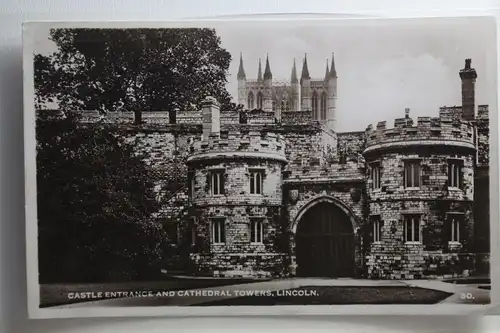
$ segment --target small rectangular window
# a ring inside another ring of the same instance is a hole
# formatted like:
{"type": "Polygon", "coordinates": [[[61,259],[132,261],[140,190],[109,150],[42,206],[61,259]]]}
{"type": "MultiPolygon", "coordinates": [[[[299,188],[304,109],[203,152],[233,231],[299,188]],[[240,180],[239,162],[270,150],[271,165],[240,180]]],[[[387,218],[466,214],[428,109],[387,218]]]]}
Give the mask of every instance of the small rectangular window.
{"type": "Polygon", "coordinates": [[[195,246],[196,244],[197,233],[196,222],[196,218],[194,217],[192,217],[189,222],[189,232],[190,242],[191,246],[195,246]]]}
{"type": "Polygon", "coordinates": [[[188,173],[188,196],[190,200],[193,200],[195,195],[195,178],[194,173],[188,173]]]}
{"type": "Polygon", "coordinates": [[[250,235],[251,243],[262,243],[263,239],[263,221],[260,219],[255,219],[251,221],[251,226],[250,235]]]}
{"type": "Polygon", "coordinates": [[[405,242],[421,242],[422,235],[421,234],[420,216],[418,215],[408,215],[404,217],[405,237],[405,242]]]}
{"type": "Polygon", "coordinates": [[[263,192],[263,171],[251,171],[250,174],[250,194],[262,194],[263,192]]]}
{"type": "Polygon", "coordinates": [[[462,178],[462,163],[459,161],[448,162],[448,186],[450,187],[461,188],[462,178]]]}
{"type": "Polygon", "coordinates": [[[224,172],[222,171],[211,171],[210,180],[211,184],[211,194],[214,195],[221,195],[225,194],[224,172]]]}
{"type": "Polygon", "coordinates": [[[214,244],[221,244],[225,243],[225,237],[226,239],[225,232],[225,219],[221,218],[217,218],[219,219],[214,219],[212,222],[212,239],[214,244]]]}
{"type": "Polygon", "coordinates": [[[180,240],[180,231],[179,224],[176,222],[170,222],[172,223],[167,223],[165,226],[165,228],[167,236],[172,244],[179,244],[180,240]]]}
{"type": "Polygon", "coordinates": [[[421,169],[420,162],[416,161],[418,162],[405,162],[404,171],[404,184],[405,188],[416,188],[420,187],[421,169]]]}
{"type": "Polygon", "coordinates": [[[448,229],[448,241],[451,242],[457,243],[461,242],[462,233],[462,229],[464,216],[463,214],[451,213],[448,216],[447,222],[448,222],[446,226],[448,229]]]}
{"type": "Polygon", "coordinates": [[[381,222],[380,217],[376,216],[371,218],[371,226],[372,242],[380,242],[381,240],[382,223],[381,222]]]}
{"type": "Polygon", "coordinates": [[[373,164],[371,167],[371,172],[372,188],[373,190],[380,189],[381,185],[381,181],[380,178],[381,174],[380,165],[377,164],[373,164]]]}

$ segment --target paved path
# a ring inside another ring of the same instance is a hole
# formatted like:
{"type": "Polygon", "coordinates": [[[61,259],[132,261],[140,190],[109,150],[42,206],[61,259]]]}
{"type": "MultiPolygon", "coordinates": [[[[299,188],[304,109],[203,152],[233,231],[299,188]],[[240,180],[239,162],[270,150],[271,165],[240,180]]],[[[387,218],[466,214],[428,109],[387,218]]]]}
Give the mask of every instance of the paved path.
{"type": "Polygon", "coordinates": [[[454,294],[440,303],[457,304],[484,304],[489,302],[489,290],[478,289],[476,285],[465,285],[455,284],[434,280],[379,280],[345,279],[296,278],[284,279],[216,287],[190,290],[186,291],[176,291],[177,295],[183,293],[179,296],[154,295],[153,297],[133,297],[101,300],[54,307],[57,308],[112,307],[151,306],[165,306],[169,305],[180,306],[186,306],[244,296],[248,296],[248,293],[257,291],[263,293],[267,291],[274,291],[297,288],[305,286],[348,286],[352,287],[401,286],[411,286],[442,291],[454,294]]]}
{"type": "Polygon", "coordinates": [[[439,303],[454,304],[486,304],[490,302],[490,290],[487,290],[478,288],[479,284],[456,284],[444,282],[437,280],[405,280],[404,283],[411,286],[442,291],[454,294],[439,303]]]}

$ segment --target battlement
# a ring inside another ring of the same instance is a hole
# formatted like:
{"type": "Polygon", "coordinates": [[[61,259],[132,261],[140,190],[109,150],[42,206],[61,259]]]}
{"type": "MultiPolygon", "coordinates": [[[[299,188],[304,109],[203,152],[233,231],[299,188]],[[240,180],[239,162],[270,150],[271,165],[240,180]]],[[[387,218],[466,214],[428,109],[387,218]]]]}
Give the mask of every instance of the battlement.
{"type": "Polygon", "coordinates": [[[487,105],[478,105],[477,115],[476,119],[481,120],[489,120],[489,106],[487,105]]]}
{"type": "Polygon", "coordinates": [[[239,158],[272,159],[286,163],[285,150],[286,143],[284,135],[275,131],[263,130],[262,126],[246,125],[235,125],[231,126],[226,126],[227,130],[224,130],[220,133],[210,133],[209,137],[200,141],[196,141],[192,144],[191,151],[192,154],[188,160],[188,162],[198,161],[202,160],[224,158],[224,159],[239,158]]]}
{"type": "Polygon", "coordinates": [[[310,124],[313,122],[312,111],[285,111],[287,112],[282,112],[281,117],[281,122],[284,124],[310,124]]]}
{"type": "Polygon", "coordinates": [[[415,125],[413,119],[408,116],[404,118],[399,118],[394,120],[394,128],[387,128],[385,121],[379,122],[375,128],[370,124],[366,130],[366,148],[365,152],[377,149],[382,149],[386,147],[419,145],[438,144],[450,146],[457,146],[466,147],[474,149],[473,124],[455,117],[458,106],[453,108],[442,108],[438,117],[418,117],[415,125]]]}

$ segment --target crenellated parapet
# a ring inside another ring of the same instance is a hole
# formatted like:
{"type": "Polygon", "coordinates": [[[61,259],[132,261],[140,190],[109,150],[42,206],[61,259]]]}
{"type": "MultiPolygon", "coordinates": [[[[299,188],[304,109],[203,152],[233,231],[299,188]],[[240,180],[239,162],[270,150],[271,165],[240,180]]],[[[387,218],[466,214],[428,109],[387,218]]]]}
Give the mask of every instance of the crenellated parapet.
{"type": "Polygon", "coordinates": [[[446,112],[440,112],[439,117],[418,117],[416,123],[409,117],[395,119],[393,128],[388,128],[385,121],[379,122],[375,128],[370,124],[366,130],[366,147],[364,154],[370,153],[375,151],[394,148],[402,149],[407,148],[427,146],[439,146],[452,147],[475,150],[473,125],[471,122],[462,120],[453,116],[453,112],[449,112],[449,110],[443,110],[446,112]]]}
{"type": "Polygon", "coordinates": [[[282,112],[282,116],[281,121],[284,124],[309,124],[313,122],[313,115],[312,111],[289,111],[287,112],[282,112]]]}
{"type": "Polygon", "coordinates": [[[243,125],[239,126],[231,126],[224,132],[222,136],[218,133],[210,133],[208,140],[195,141],[192,146],[191,155],[188,159],[188,163],[207,160],[222,159],[228,160],[233,159],[268,159],[275,160],[286,163],[285,148],[286,144],[284,135],[276,132],[263,132],[253,126],[248,126],[243,125]]]}

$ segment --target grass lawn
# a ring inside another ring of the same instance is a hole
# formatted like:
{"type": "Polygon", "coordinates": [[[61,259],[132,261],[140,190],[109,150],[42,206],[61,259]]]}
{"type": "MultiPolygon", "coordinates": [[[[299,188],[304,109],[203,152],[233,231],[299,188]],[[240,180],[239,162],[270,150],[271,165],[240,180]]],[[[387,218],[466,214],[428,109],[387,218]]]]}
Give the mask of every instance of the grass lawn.
{"type": "Polygon", "coordinates": [[[381,287],[355,287],[333,286],[305,286],[294,290],[308,291],[317,295],[309,296],[289,296],[279,295],[275,292],[270,296],[255,296],[241,297],[196,305],[201,306],[251,305],[255,306],[272,305],[335,305],[358,304],[435,304],[443,300],[452,294],[440,291],[413,287],[385,286],[381,287]]]}
{"type": "Polygon", "coordinates": [[[145,281],[137,282],[109,283],[73,284],[46,284],[40,285],[40,307],[45,307],[69,304],[87,301],[94,301],[99,299],[83,300],[68,299],[68,293],[94,292],[143,291],[150,291],[155,292],[173,290],[183,290],[214,287],[227,285],[248,283],[255,282],[255,280],[245,279],[183,279],[171,278],[161,281],[155,281],[149,282],[145,281]]]}

